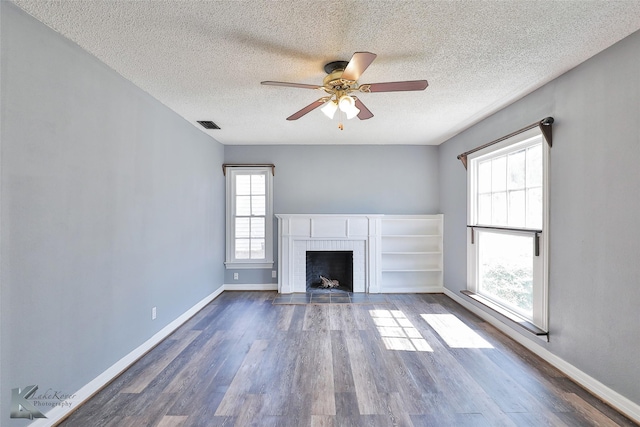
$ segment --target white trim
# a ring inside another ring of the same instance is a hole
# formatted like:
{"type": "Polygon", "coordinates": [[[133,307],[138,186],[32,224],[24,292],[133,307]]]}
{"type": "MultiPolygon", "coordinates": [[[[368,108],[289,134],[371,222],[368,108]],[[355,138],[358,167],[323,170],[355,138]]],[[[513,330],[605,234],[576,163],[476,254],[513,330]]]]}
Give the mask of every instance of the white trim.
{"type": "MultiPolygon", "coordinates": [[[[542,197],[543,201],[542,224],[542,233],[536,235],[540,237],[539,256],[532,257],[533,267],[533,308],[531,318],[523,313],[518,314],[526,318],[538,327],[546,331],[548,330],[548,301],[549,231],[549,190],[550,184],[549,175],[550,149],[540,129],[536,127],[472,154],[468,157],[467,190],[467,225],[491,225],[478,222],[477,201],[478,161],[489,159],[501,156],[540,144],[542,151],[542,197]]],[[[472,245],[471,233],[475,232],[471,229],[467,229],[467,290],[481,295],[511,311],[518,312],[517,307],[513,307],[498,299],[483,293],[478,287],[479,252],[481,237],[481,233],[519,234],[513,231],[483,230],[476,230],[475,241],[472,245]]]]}
{"type": "Polygon", "coordinates": [[[634,402],[600,382],[538,344],[522,335],[495,317],[471,303],[467,301],[448,289],[444,288],[444,294],[470,311],[489,323],[514,340],[561,371],[574,381],[581,385],[593,394],[636,422],[640,423],[640,405],[634,402]]]}
{"type": "Polygon", "coordinates": [[[225,268],[230,269],[273,268],[273,176],[271,166],[248,166],[246,167],[235,167],[227,172],[225,185],[226,191],[225,198],[226,202],[225,215],[226,220],[225,233],[226,238],[225,249],[225,268]],[[264,258],[258,259],[236,259],[235,254],[235,221],[236,217],[235,212],[235,177],[238,175],[265,175],[265,195],[266,211],[264,216],[265,220],[265,254],[264,258]]]}
{"type": "Polygon", "coordinates": [[[247,262],[243,263],[239,262],[224,262],[226,269],[272,269],[274,262],[256,263],[251,263],[247,262]]]}
{"type": "Polygon", "coordinates": [[[225,291],[278,291],[278,283],[266,283],[264,284],[224,284],[223,286],[225,291]]]}
{"type": "Polygon", "coordinates": [[[372,214],[275,214],[278,221],[278,292],[285,294],[306,291],[305,257],[306,251],[339,250],[353,251],[353,292],[366,292],[375,293],[379,292],[378,280],[379,276],[379,249],[380,219],[384,215],[372,214]]]}
{"type": "Polygon", "coordinates": [[[57,406],[46,413],[47,419],[39,419],[28,425],[31,427],[49,427],[59,422],[96,394],[100,390],[123,372],[172,333],[179,327],[192,317],[218,296],[226,289],[224,285],[197,303],[142,344],[114,364],[106,370],[73,394],[75,397],[72,407],[65,407],[57,406]]]}

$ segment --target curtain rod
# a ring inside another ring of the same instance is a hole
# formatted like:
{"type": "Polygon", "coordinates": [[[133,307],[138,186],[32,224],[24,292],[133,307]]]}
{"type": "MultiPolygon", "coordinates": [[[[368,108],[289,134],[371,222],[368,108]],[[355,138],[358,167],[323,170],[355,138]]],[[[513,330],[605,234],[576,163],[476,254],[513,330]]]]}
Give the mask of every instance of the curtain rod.
{"type": "Polygon", "coordinates": [[[226,168],[231,167],[270,167],[272,172],[273,177],[275,174],[275,165],[273,164],[223,164],[222,167],[223,171],[223,175],[227,176],[226,175],[226,168]]]}
{"type": "Polygon", "coordinates": [[[552,125],[554,122],[554,117],[547,117],[530,125],[490,142],[463,153],[457,156],[457,159],[461,160],[466,170],[467,167],[467,156],[473,153],[505,140],[534,128],[539,127],[545,139],[550,147],[552,147],[552,125]]]}

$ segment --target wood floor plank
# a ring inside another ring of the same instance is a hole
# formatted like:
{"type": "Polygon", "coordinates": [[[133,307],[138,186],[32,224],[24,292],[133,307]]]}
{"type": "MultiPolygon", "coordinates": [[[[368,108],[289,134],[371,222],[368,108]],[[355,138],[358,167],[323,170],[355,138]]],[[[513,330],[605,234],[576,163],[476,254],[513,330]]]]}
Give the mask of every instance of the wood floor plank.
{"type": "MultiPolygon", "coordinates": [[[[335,415],[334,383],[332,354],[331,349],[331,336],[328,329],[323,328],[319,330],[307,331],[305,335],[306,340],[297,355],[298,362],[295,367],[294,380],[294,388],[312,396],[311,415],[335,415]]],[[[312,317],[322,312],[313,309],[312,317]]]]}
{"type": "Polygon", "coordinates": [[[377,390],[381,393],[393,393],[402,390],[400,384],[404,384],[407,379],[402,376],[406,368],[401,358],[397,358],[398,352],[388,350],[378,331],[371,330],[369,331],[362,331],[360,334],[362,342],[367,350],[366,355],[367,359],[366,362],[376,373],[375,378],[377,390]]]}
{"type": "Polygon", "coordinates": [[[282,305],[275,308],[278,314],[277,329],[281,331],[285,331],[289,330],[293,316],[295,305],[282,305]]]}
{"type": "Polygon", "coordinates": [[[374,369],[363,361],[367,360],[367,351],[363,343],[360,338],[346,338],[348,354],[349,353],[351,369],[353,376],[357,399],[359,413],[363,415],[376,414],[384,414],[384,405],[381,397],[376,388],[376,373],[374,369]]]}
{"type": "Polygon", "coordinates": [[[411,416],[411,418],[416,426],[427,426],[450,427],[492,427],[495,425],[488,422],[481,413],[451,413],[449,414],[441,413],[435,414],[417,415],[411,416]]]}
{"type": "Polygon", "coordinates": [[[235,417],[228,417],[208,416],[204,416],[200,414],[194,414],[188,418],[183,427],[230,427],[235,426],[235,417]]]}
{"type": "Polygon", "coordinates": [[[334,387],[334,392],[355,392],[355,386],[346,342],[344,332],[340,330],[341,331],[331,331],[331,344],[333,369],[334,387]]]}
{"type": "Polygon", "coordinates": [[[323,415],[311,415],[311,420],[310,427],[339,427],[335,422],[335,416],[323,415]]]}
{"type": "Polygon", "coordinates": [[[263,396],[254,394],[247,394],[237,415],[234,426],[243,427],[255,425],[263,419],[259,417],[263,404],[263,396]]]}
{"type": "Polygon", "coordinates": [[[176,397],[167,414],[172,415],[188,415],[194,412],[210,412],[212,416],[224,395],[232,379],[220,379],[221,371],[225,376],[229,372],[228,368],[231,359],[235,370],[240,364],[244,353],[232,354],[236,357],[231,358],[224,351],[234,347],[226,340],[222,340],[216,349],[221,351],[215,351],[204,355],[193,360],[193,364],[189,364],[187,369],[182,371],[174,378],[177,382],[173,382],[165,389],[173,391],[176,397]]]}
{"type": "Polygon", "coordinates": [[[161,420],[157,425],[156,427],[182,427],[186,422],[188,418],[187,416],[164,416],[161,420]]]}
{"type": "Polygon", "coordinates": [[[414,427],[414,424],[408,412],[408,407],[404,404],[404,400],[399,392],[392,392],[394,393],[382,394],[381,396],[386,405],[386,411],[385,413],[388,419],[388,425],[402,427],[414,427]]]}
{"type": "MultiPolygon", "coordinates": [[[[223,341],[224,335],[221,331],[217,331],[211,338],[200,344],[200,346],[184,357],[188,359],[188,363],[184,364],[183,368],[174,375],[164,391],[171,393],[179,393],[197,383],[201,384],[204,380],[205,366],[213,368],[212,363],[221,362],[215,355],[223,356],[223,353],[216,353],[215,350],[223,346],[223,341]]],[[[205,373],[210,373],[211,369],[207,369],[205,373]]]]}
{"type": "Polygon", "coordinates": [[[585,421],[591,422],[598,426],[609,427],[619,426],[619,424],[588,403],[578,395],[573,393],[567,393],[564,397],[571,403],[577,414],[585,419],[585,421]]]}
{"type": "MultiPolygon", "coordinates": [[[[295,388],[294,383],[296,372],[297,357],[291,357],[292,354],[296,354],[299,349],[299,341],[289,338],[283,338],[272,344],[269,350],[269,357],[267,360],[268,368],[260,370],[263,376],[262,383],[267,384],[264,393],[270,395],[282,396],[290,394],[295,388]]],[[[278,412],[270,412],[271,415],[280,415],[284,413],[280,410],[285,406],[279,406],[278,412]]]]}
{"type": "Polygon", "coordinates": [[[125,393],[139,393],[147,387],[151,381],[175,359],[201,332],[197,330],[192,330],[187,333],[160,357],[155,360],[154,363],[145,370],[144,375],[139,375],[135,380],[121,391],[125,393]]]}
{"type": "Polygon", "coordinates": [[[309,330],[329,332],[330,327],[330,319],[329,314],[330,304],[310,304],[306,305],[305,316],[303,326],[303,331],[311,331],[309,330]]]}
{"type": "Polygon", "coordinates": [[[191,426],[331,427],[440,426],[638,426],[629,419],[590,394],[559,371],[444,295],[386,294],[386,302],[359,304],[273,305],[276,292],[225,292],[59,424],[64,427],[191,426]],[[473,334],[489,343],[489,347],[477,348],[479,340],[473,334]]]}
{"type": "Polygon", "coordinates": [[[358,407],[358,400],[356,392],[339,392],[335,394],[336,406],[336,418],[339,422],[339,426],[359,426],[360,414],[358,407]]]}
{"type": "Polygon", "coordinates": [[[252,345],[246,357],[236,374],[215,414],[217,416],[235,416],[239,415],[242,405],[247,397],[247,393],[252,384],[251,379],[259,365],[263,354],[269,343],[264,340],[257,340],[252,345]]]}
{"type": "MultiPolygon", "coordinates": [[[[370,309],[372,309],[374,305],[364,305],[354,304],[349,306],[350,312],[349,316],[352,320],[354,324],[356,329],[360,331],[369,329],[373,327],[373,322],[369,313],[370,309]]],[[[351,328],[347,328],[348,331],[351,328]]]]}

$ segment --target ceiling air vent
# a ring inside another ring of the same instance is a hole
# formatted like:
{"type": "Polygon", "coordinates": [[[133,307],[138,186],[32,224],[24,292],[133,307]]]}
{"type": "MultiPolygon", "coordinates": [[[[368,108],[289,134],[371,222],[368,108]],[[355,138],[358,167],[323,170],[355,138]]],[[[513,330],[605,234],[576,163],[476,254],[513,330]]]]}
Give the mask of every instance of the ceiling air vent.
{"type": "Polygon", "coordinates": [[[219,129],[221,128],[212,121],[197,121],[198,123],[206,129],[219,129]]]}

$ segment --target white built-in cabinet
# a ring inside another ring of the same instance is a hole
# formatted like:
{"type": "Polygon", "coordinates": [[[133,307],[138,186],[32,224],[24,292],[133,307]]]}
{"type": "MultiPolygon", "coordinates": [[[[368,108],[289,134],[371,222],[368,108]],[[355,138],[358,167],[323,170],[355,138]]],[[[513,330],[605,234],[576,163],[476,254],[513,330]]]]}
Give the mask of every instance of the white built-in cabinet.
{"type": "Polygon", "coordinates": [[[380,249],[381,255],[381,281],[379,289],[383,293],[422,292],[443,292],[443,214],[436,215],[384,215],[381,219],[380,249]]]}

